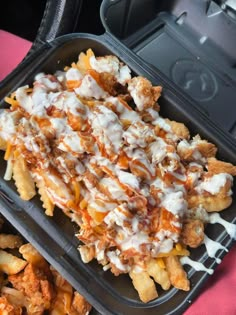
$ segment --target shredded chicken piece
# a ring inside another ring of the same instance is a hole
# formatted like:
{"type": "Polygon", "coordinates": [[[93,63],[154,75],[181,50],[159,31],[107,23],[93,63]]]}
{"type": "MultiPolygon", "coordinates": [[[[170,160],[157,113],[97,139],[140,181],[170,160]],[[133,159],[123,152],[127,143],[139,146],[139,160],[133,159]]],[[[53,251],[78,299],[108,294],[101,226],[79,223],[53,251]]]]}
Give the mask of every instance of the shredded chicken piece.
{"type": "Polygon", "coordinates": [[[193,140],[197,142],[197,147],[199,151],[203,156],[207,158],[212,157],[214,157],[217,151],[217,149],[215,145],[205,140],[202,140],[198,135],[194,137],[193,140]]]}
{"type": "Polygon", "coordinates": [[[31,314],[43,314],[44,311],[49,309],[53,298],[53,289],[52,285],[47,278],[47,274],[51,271],[49,269],[45,271],[38,268],[29,263],[24,270],[24,271],[16,275],[9,276],[9,280],[15,289],[23,291],[25,295],[29,298],[30,302],[28,306],[28,312],[31,314]]]}
{"type": "Polygon", "coordinates": [[[176,122],[177,121],[172,121],[168,119],[166,119],[166,122],[171,126],[172,132],[176,135],[181,139],[189,139],[190,135],[188,128],[182,123],[176,122]]]}
{"type": "Polygon", "coordinates": [[[236,166],[235,166],[230,163],[224,162],[225,161],[220,161],[213,157],[209,158],[208,158],[207,162],[208,162],[207,166],[208,170],[208,172],[212,174],[225,173],[231,174],[232,176],[236,176],[236,166]]]}
{"type": "Polygon", "coordinates": [[[189,220],[183,224],[183,228],[182,229],[180,238],[184,244],[194,248],[198,247],[203,241],[204,239],[204,225],[202,221],[198,219],[194,219],[196,220],[189,220]]]}
{"type": "Polygon", "coordinates": [[[150,81],[143,77],[139,76],[131,79],[128,83],[128,90],[130,93],[139,111],[143,111],[145,109],[152,107],[156,101],[157,101],[160,96],[162,89],[160,86],[153,87],[150,81]]]}
{"type": "Polygon", "coordinates": [[[92,307],[85,299],[82,295],[75,291],[71,308],[70,315],[88,315],[92,308],[92,307]]]}
{"type": "Polygon", "coordinates": [[[21,307],[17,306],[15,306],[9,303],[9,302],[5,296],[1,296],[3,297],[0,297],[0,314],[3,315],[20,315],[22,314],[22,310],[21,307]]]}
{"type": "Polygon", "coordinates": [[[203,206],[207,211],[208,212],[212,212],[216,211],[218,212],[229,207],[230,206],[232,202],[232,198],[231,196],[227,196],[223,197],[216,195],[191,195],[189,194],[187,198],[189,208],[195,208],[193,207],[203,206]]]}

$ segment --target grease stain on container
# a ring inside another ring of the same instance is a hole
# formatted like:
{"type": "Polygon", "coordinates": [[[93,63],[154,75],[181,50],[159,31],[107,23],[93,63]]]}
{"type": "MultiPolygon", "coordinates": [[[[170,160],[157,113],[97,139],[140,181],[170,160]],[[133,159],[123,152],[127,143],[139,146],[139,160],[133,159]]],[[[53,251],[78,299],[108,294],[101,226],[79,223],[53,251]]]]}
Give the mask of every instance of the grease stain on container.
{"type": "Polygon", "coordinates": [[[181,59],[176,61],[172,67],[171,72],[171,76],[174,82],[180,87],[194,99],[200,101],[207,101],[213,98],[216,94],[218,90],[218,86],[217,81],[214,74],[204,66],[204,65],[197,61],[189,59],[181,59]]]}

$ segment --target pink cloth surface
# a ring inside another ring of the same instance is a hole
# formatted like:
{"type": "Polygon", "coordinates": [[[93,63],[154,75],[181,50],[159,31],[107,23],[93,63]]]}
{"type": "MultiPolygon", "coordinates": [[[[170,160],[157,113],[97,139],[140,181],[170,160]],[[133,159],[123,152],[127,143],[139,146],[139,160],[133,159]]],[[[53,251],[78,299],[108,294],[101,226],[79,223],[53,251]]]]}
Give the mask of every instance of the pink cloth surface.
{"type": "MultiPolygon", "coordinates": [[[[216,269],[213,275],[209,279],[203,288],[200,294],[190,307],[185,311],[184,315],[236,315],[236,303],[235,299],[236,291],[236,244],[234,244],[231,250],[225,257],[220,265],[216,269]]],[[[25,56],[32,45],[29,41],[25,40],[4,31],[0,30],[0,81],[16,67],[25,56]]]]}
{"type": "Polygon", "coordinates": [[[236,244],[234,244],[230,251],[226,255],[219,266],[215,270],[214,274],[211,276],[202,289],[201,293],[193,303],[187,310],[183,315],[236,315],[236,298],[235,300],[236,293],[236,244]]]}
{"type": "Polygon", "coordinates": [[[1,81],[20,63],[26,55],[30,48],[32,44],[32,43],[26,40],[7,32],[3,30],[0,30],[0,81],[1,81]]]}

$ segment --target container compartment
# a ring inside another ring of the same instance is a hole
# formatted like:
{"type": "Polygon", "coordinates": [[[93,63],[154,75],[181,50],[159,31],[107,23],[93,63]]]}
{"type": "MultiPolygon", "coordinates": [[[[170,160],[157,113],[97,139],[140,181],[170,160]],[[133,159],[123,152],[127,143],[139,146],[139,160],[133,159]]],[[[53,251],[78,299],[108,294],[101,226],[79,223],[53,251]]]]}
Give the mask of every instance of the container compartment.
{"type": "Polygon", "coordinates": [[[236,113],[234,102],[236,95],[236,13],[235,8],[230,1],[193,1],[181,0],[161,1],[149,0],[145,1],[137,0],[103,0],[101,8],[101,17],[106,31],[114,35],[137,54],[146,63],[156,72],[160,72],[165,76],[179,89],[192,98],[202,111],[206,115],[234,137],[236,137],[236,113]]]}
{"type": "MultiPolygon", "coordinates": [[[[0,233],[17,235],[21,237],[23,241],[23,245],[24,244],[28,243],[28,240],[19,233],[19,230],[16,229],[6,218],[7,217],[2,216],[2,214],[1,213],[0,217],[3,221],[3,224],[0,230],[0,233]]],[[[20,256],[17,248],[9,250],[7,249],[3,249],[10,253],[18,257],[20,256]]],[[[90,315],[99,315],[99,313],[93,308],[90,313],[90,315]]],[[[28,227],[29,229],[29,223],[30,223],[27,219],[25,215],[26,222],[27,221],[28,227]]],[[[43,233],[39,233],[38,235],[43,238],[43,233]]],[[[21,224],[21,221],[19,220],[18,224],[21,224]]],[[[49,246],[52,245],[49,241],[49,246]]],[[[0,189],[0,194],[2,194],[2,192],[0,189]]],[[[28,233],[31,234],[32,232],[32,231],[28,233]]],[[[34,227],[34,222],[33,225],[32,227],[34,227]]],[[[35,232],[38,232],[36,229],[35,232]]],[[[32,230],[34,231],[33,228],[32,230]]],[[[45,242],[45,239],[44,240],[45,242]]],[[[42,251],[41,252],[42,254],[42,251]]]]}
{"type": "MultiPolygon", "coordinates": [[[[77,250],[78,242],[74,235],[79,230],[59,209],[52,218],[45,215],[38,196],[28,202],[23,201],[19,198],[13,182],[7,182],[3,180],[6,164],[3,160],[3,154],[1,154],[0,175],[0,210],[4,215],[28,241],[32,243],[44,256],[73,286],[77,290],[86,297],[101,314],[127,314],[132,315],[157,314],[182,314],[197,294],[201,292],[201,287],[208,277],[206,272],[197,272],[191,268],[186,267],[191,283],[191,290],[187,292],[172,289],[166,293],[159,289],[159,298],[147,304],[140,302],[137,294],[133,287],[130,279],[126,275],[117,277],[113,276],[110,271],[104,272],[101,265],[94,262],[84,265],[77,250]]],[[[86,34],[74,34],[61,37],[43,46],[43,54],[33,55],[28,59],[25,69],[21,69],[21,77],[18,73],[18,82],[13,80],[2,91],[2,97],[19,86],[32,83],[35,75],[39,72],[53,73],[76,60],[80,52],[92,48],[96,55],[114,54],[130,66],[134,74],[142,75],[148,78],[155,84],[165,83],[162,77],[149,71],[149,67],[140,64],[140,60],[137,56],[111,36],[107,35],[99,37],[86,34]]],[[[184,122],[193,134],[199,133],[203,137],[215,143],[219,149],[218,157],[236,164],[236,146],[231,137],[224,134],[204,115],[194,107],[191,112],[187,111],[189,104],[173,89],[166,87],[160,100],[161,112],[162,116],[184,122]]],[[[232,240],[220,225],[210,225],[207,229],[207,235],[211,238],[217,240],[229,249],[232,244],[232,240]]],[[[206,267],[214,269],[217,265],[215,260],[208,257],[203,245],[196,250],[192,250],[191,258],[203,263],[206,267]]],[[[229,209],[221,214],[223,218],[235,224],[236,198],[229,209]]],[[[226,252],[222,250],[217,253],[217,258],[223,258],[226,252]]],[[[3,100],[0,105],[5,106],[3,100]]],[[[234,193],[236,193],[236,187],[234,186],[234,193]]]]}

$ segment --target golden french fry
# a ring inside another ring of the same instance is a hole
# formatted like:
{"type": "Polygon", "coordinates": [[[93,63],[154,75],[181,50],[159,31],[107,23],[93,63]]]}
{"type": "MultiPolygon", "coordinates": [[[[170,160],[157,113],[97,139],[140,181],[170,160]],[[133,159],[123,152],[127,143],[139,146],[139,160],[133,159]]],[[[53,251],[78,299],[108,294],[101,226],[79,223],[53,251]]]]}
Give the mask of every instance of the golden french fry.
{"type": "Polygon", "coordinates": [[[80,251],[81,258],[84,263],[87,263],[91,261],[95,256],[95,251],[94,246],[93,246],[82,245],[78,247],[79,253],[80,251]]]}
{"type": "Polygon", "coordinates": [[[42,177],[42,181],[47,189],[47,193],[50,199],[52,200],[53,204],[57,205],[60,207],[64,208],[67,204],[69,202],[74,200],[74,197],[69,187],[65,183],[59,174],[50,174],[47,172],[41,172],[40,175],[42,177]]]}
{"type": "Polygon", "coordinates": [[[11,180],[13,173],[13,164],[11,156],[7,161],[7,165],[6,170],[4,176],[4,180],[9,181],[7,180],[11,180]]]}
{"type": "Polygon", "coordinates": [[[180,289],[185,291],[189,291],[190,287],[190,285],[187,275],[182,266],[179,260],[179,257],[177,256],[169,256],[163,259],[165,259],[166,268],[169,275],[169,278],[171,283],[175,288],[180,289]]]}
{"type": "Polygon", "coordinates": [[[13,177],[15,181],[16,186],[21,198],[24,200],[29,200],[35,196],[36,194],[34,182],[29,171],[27,167],[24,159],[22,156],[18,156],[14,161],[13,166],[13,177]]]}
{"type": "Polygon", "coordinates": [[[42,180],[38,179],[36,179],[36,185],[38,189],[38,192],[40,196],[40,200],[42,201],[42,205],[45,210],[45,214],[49,216],[53,216],[54,209],[55,207],[53,203],[49,197],[46,189],[42,180]]]}
{"type": "Polygon", "coordinates": [[[5,234],[0,234],[0,248],[3,249],[8,248],[12,249],[15,248],[19,248],[23,243],[22,239],[21,237],[17,235],[5,234]]]}
{"type": "Polygon", "coordinates": [[[31,245],[33,244],[28,243],[23,245],[19,248],[19,251],[25,260],[29,263],[35,266],[36,264],[38,268],[43,268],[47,263],[43,256],[41,256],[37,250],[31,245]]]}
{"type": "Polygon", "coordinates": [[[160,266],[158,263],[157,259],[150,259],[150,260],[147,264],[147,271],[150,276],[153,277],[156,282],[161,285],[161,286],[163,290],[167,290],[169,289],[171,284],[169,278],[169,276],[166,270],[160,267],[160,266]]]}
{"type": "Polygon", "coordinates": [[[180,250],[179,250],[175,248],[173,248],[170,252],[164,253],[160,253],[158,254],[158,258],[161,258],[169,256],[189,256],[190,252],[185,248],[183,248],[180,250]]]}
{"type": "Polygon", "coordinates": [[[15,256],[3,250],[0,250],[0,271],[1,271],[9,275],[13,275],[18,273],[19,272],[24,269],[28,262],[15,256]]]}
{"type": "Polygon", "coordinates": [[[142,302],[146,303],[158,297],[158,293],[157,293],[154,281],[151,279],[149,275],[146,271],[136,272],[132,270],[131,270],[129,274],[132,280],[134,288],[136,289],[142,302]]]}

